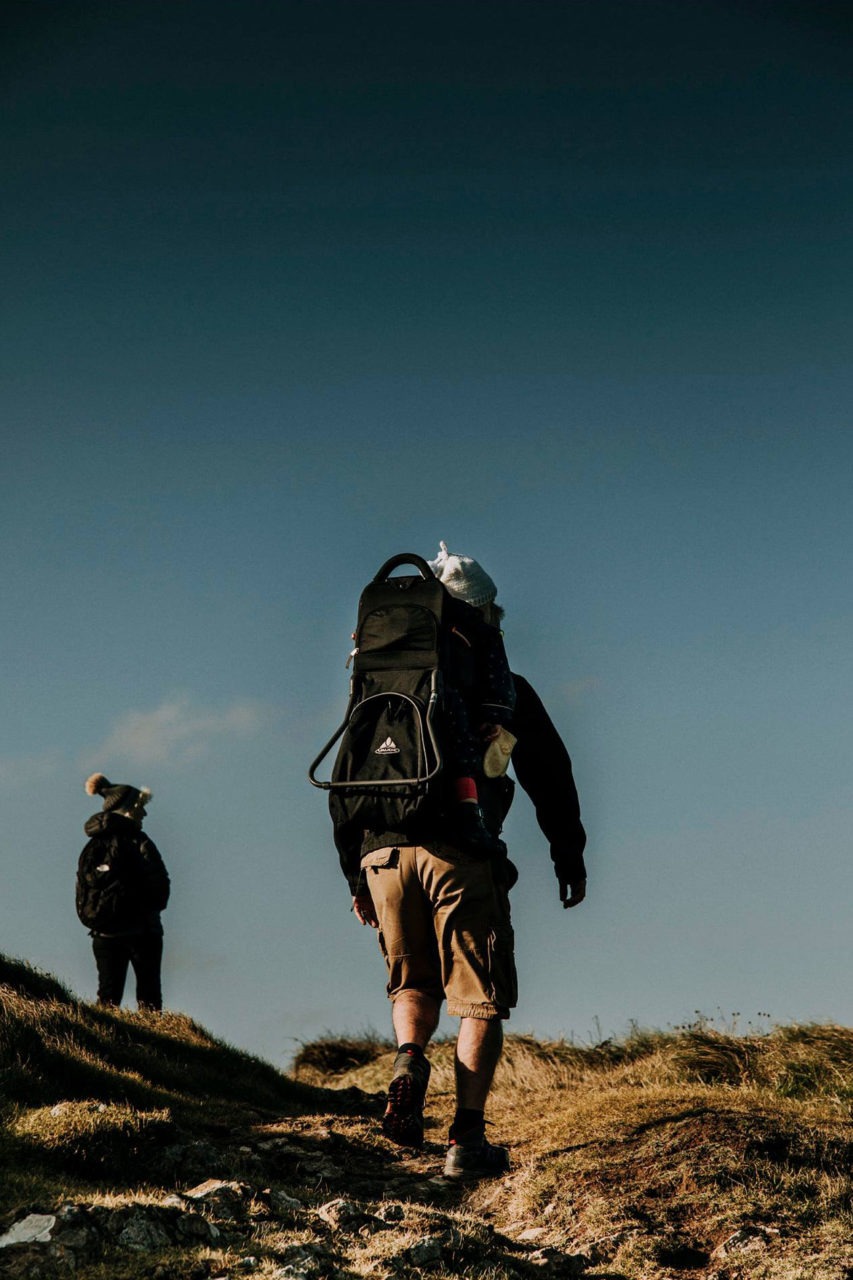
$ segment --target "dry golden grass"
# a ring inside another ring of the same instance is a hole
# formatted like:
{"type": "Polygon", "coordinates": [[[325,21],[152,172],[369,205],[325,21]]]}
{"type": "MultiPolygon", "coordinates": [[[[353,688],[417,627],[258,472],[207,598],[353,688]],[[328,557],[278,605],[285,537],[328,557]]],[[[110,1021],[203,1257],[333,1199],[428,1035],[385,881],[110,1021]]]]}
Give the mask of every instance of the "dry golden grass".
{"type": "MultiPolygon", "coordinates": [[[[702,1025],[674,1033],[635,1032],[624,1040],[590,1047],[509,1036],[488,1109],[496,1138],[510,1142],[514,1173],[496,1186],[485,1184],[470,1194],[469,1209],[488,1214],[510,1237],[534,1228],[538,1244],[587,1256],[588,1274],[646,1280],[677,1276],[790,1280],[799,1276],[825,1280],[853,1280],[853,1030],[834,1026],[788,1026],[749,1036],[727,1034],[702,1025]]],[[[335,1088],[380,1089],[388,1077],[394,1051],[378,1044],[374,1059],[346,1069],[343,1062],[359,1059],[359,1045],[350,1041],[338,1063],[328,1045],[325,1059],[337,1067],[325,1080],[335,1088]]],[[[453,1045],[439,1043],[432,1051],[431,1107],[444,1127],[453,1112],[453,1045]]],[[[321,1081],[312,1046],[295,1060],[295,1075],[321,1081]]]]}
{"type": "Polygon", "coordinates": [[[414,1155],[388,1145],[376,1126],[393,1057],[391,1045],[374,1036],[323,1039],[303,1047],[290,1077],[216,1040],[187,1018],[105,1011],[76,1000],[53,979],[0,957],[0,1081],[6,1101],[0,1116],[0,1231],[34,1207],[49,1212],[68,1199],[99,1205],[151,1204],[205,1176],[236,1178],[295,1196],[305,1209],[289,1223],[253,1203],[247,1222],[219,1248],[168,1249],[143,1260],[119,1252],[77,1264],[76,1280],[137,1280],[161,1267],[163,1280],[240,1275],[240,1257],[256,1256],[258,1277],[267,1280],[299,1250],[320,1250],[312,1274],[375,1280],[406,1275],[502,1280],[577,1272],[599,1280],[853,1280],[853,1031],[837,1026],[791,1026],[739,1037],[700,1023],[676,1032],[634,1032],[622,1041],[589,1046],[510,1035],[489,1105],[494,1137],[511,1145],[513,1172],[495,1182],[462,1189],[437,1180],[453,1105],[453,1045],[434,1044],[425,1150],[414,1155]],[[400,1214],[380,1229],[337,1233],[318,1219],[317,1207],[340,1194],[356,1202],[371,1222],[391,1204],[400,1214]],[[170,1152],[201,1140],[210,1165],[193,1174],[176,1166],[170,1152]],[[407,1258],[423,1236],[440,1240],[440,1257],[422,1265],[407,1258]]]}
{"type": "Polygon", "coordinates": [[[184,1015],[139,1013],[104,1009],[68,998],[37,998],[6,984],[0,1004],[0,1078],[5,1099],[47,1103],[72,1098],[95,1098],[105,1101],[128,1101],[141,1106],[171,1106],[192,1110],[200,1106],[209,1090],[221,1104],[233,1101],[277,1108],[293,1103],[300,1091],[269,1065],[218,1041],[184,1015]]]}

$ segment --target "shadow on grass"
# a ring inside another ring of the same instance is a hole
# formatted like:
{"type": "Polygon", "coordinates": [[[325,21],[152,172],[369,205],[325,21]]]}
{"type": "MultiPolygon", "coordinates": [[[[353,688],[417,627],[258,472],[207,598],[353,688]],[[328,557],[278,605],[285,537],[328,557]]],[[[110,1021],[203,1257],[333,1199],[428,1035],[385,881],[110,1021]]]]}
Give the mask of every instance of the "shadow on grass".
{"type": "MultiPolygon", "coordinates": [[[[207,1127],[281,1115],[296,1115],[321,1109],[332,1114],[350,1114],[368,1105],[369,1096],[354,1088],[340,1090],[294,1080],[266,1062],[216,1040],[181,1014],[134,1014],[78,1002],[63,992],[61,999],[52,988],[49,996],[29,994],[32,984],[27,973],[23,991],[0,987],[0,1090],[5,1100],[33,1108],[69,1100],[95,1100],[107,1103],[124,1103],[143,1109],[168,1108],[177,1119],[207,1127]]],[[[34,987],[41,989],[38,975],[34,987]]]]}

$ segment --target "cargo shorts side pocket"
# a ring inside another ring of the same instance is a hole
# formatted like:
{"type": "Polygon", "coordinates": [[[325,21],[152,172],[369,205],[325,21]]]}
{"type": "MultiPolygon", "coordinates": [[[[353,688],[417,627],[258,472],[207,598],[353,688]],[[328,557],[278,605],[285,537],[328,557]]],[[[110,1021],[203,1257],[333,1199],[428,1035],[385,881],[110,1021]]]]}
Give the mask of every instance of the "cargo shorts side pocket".
{"type": "Polygon", "coordinates": [[[388,980],[386,986],[386,993],[390,995],[392,988],[392,969],[391,960],[389,956],[384,934],[381,928],[377,932],[377,939],[380,951],[384,960],[388,974],[388,980]]]}
{"type": "Polygon", "coordinates": [[[371,852],[362,858],[362,868],[367,887],[371,893],[379,921],[378,942],[387,970],[387,994],[391,999],[405,984],[410,949],[403,906],[405,896],[401,862],[401,849],[395,846],[388,846],[371,852]]]}
{"type": "Polygon", "coordinates": [[[487,961],[492,1000],[496,1006],[509,1009],[516,1006],[518,998],[518,985],[514,954],[514,930],[509,923],[501,923],[488,934],[487,961]]]}

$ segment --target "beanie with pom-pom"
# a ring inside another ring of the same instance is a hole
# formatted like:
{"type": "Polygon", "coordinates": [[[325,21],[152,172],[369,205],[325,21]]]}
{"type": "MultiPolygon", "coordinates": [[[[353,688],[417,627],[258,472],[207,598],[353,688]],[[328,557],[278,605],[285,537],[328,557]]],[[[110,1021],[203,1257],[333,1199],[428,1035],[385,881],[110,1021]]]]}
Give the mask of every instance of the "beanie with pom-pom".
{"type": "Polygon", "coordinates": [[[90,795],[99,795],[103,797],[103,811],[107,812],[115,810],[131,810],[140,800],[146,805],[153,794],[149,788],[139,789],[128,784],[112,784],[103,773],[94,773],[85,781],[85,792],[90,795]]]}
{"type": "Polygon", "coordinates": [[[440,542],[440,550],[437,559],[428,562],[435,575],[442,583],[451,595],[475,607],[482,607],[493,602],[497,593],[497,588],[494,582],[478,562],[469,557],[449,552],[446,543],[440,542]]]}

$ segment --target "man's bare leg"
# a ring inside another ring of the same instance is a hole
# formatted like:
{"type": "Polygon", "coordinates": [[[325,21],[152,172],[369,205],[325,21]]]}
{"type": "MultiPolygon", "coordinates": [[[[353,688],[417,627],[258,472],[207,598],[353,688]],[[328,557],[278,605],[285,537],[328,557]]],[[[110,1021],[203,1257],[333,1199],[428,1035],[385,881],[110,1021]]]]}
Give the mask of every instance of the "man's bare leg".
{"type": "Polygon", "coordinates": [[[393,1002],[392,1011],[392,1021],[398,1045],[415,1044],[424,1050],[439,1024],[440,1005],[434,998],[416,990],[406,990],[399,993],[393,1002]]]}
{"type": "Polygon", "coordinates": [[[455,1065],[457,1107],[483,1112],[503,1046],[503,1027],[500,1019],[482,1019],[465,1017],[461,1019],[456,1048],[455,1065]]]}
{"type": "Polygon", "coordinates": [[[388,1102],[382,1122],[383,1131],[388,1138],[401,1145],[415,1147],[422,1146],[424,1130],[423,1106],[430,1073],[430,1065],[423,1052],[438,1024],[440,1005],[435,999],[419,991],[405,990],[397,995],[392,1006],[392,1020],[399,1048],[395,1059],[394,1072],[388,1090],[388,1102]]]}
{"type": "Polygon", "coordinates": [[[493,1145],[486,1139],[484,1109],[503,1045],[503,1030],[501,1019],[462,1018],[460,1025],[455,1061],[457,1108],[449,1135],[450,1139],[444,1170],[444,1176],[453,1179],[472,1179],[500,1176],[510,1169],[507,1147],[493,1145]]]}

